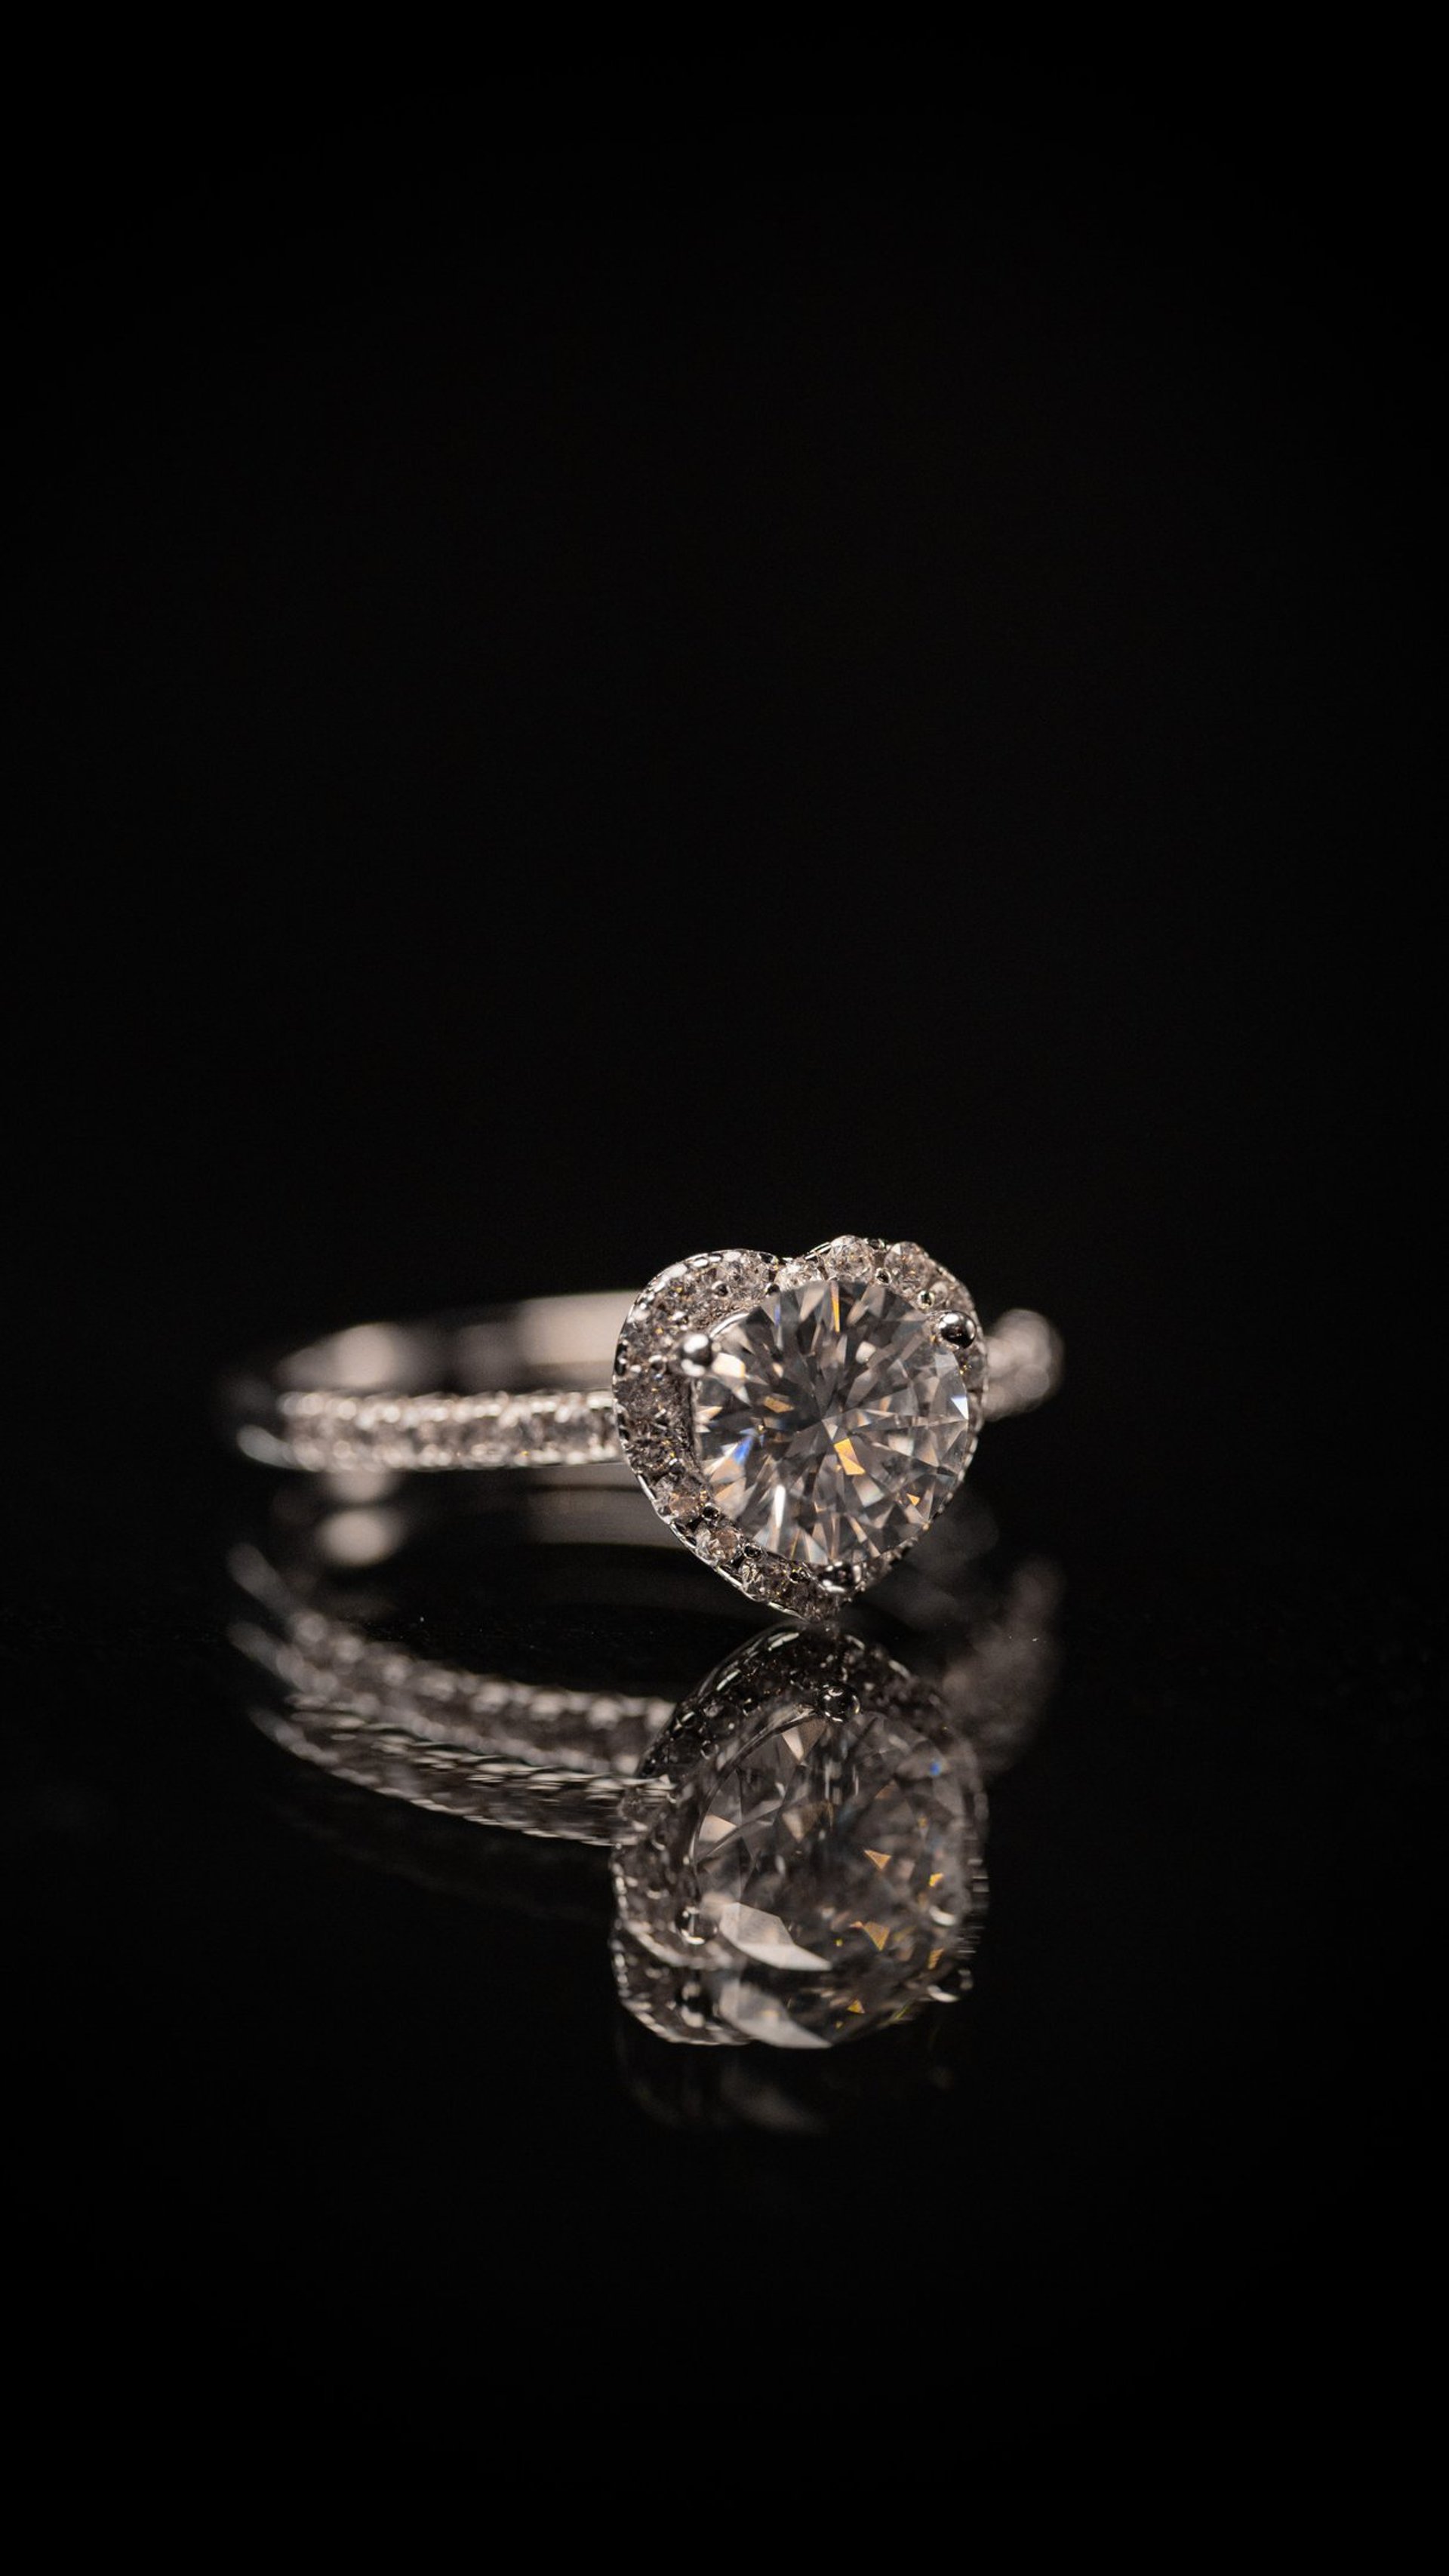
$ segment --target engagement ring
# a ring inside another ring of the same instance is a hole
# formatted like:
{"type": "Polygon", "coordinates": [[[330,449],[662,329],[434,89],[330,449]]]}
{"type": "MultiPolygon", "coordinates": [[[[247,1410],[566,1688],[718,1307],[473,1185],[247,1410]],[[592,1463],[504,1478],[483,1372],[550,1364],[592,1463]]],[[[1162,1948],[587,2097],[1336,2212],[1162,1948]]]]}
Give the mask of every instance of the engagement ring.
{"type": "Polygon", "coordinates": [[[798,1616],[820,1618],[879,1579],[922,1535],[960,1487],[984,1422],[1038,1406],[1061,1379],[1061,1340],[1040,1314],[1016,1308],[984,1331],[966,1286],[915,1244],[844,1235],[791,1260],[742,1249],[696,1255],[666,1268],[640,1294],[552,1298],[410,1326],[358,1326],[237,1378],[226,1392],[232,1433],[245,1454],[269,1464],[321,1472],[552,1469],[627,1464],[664,1522],[701,1559],[752,1599],[798,1616]]]}

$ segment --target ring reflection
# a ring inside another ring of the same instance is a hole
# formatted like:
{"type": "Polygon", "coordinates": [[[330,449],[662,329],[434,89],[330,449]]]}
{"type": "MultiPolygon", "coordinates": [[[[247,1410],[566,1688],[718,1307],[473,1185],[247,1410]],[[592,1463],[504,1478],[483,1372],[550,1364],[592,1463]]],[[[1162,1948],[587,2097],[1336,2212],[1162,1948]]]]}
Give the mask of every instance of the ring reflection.
{"type": "MultiPolygon", "coordinates": [[[[275,1745],[347,1796],[488,1829],[469,1839],[482,1888],[506,1839],[608,1850],[614,1907],[610,1946],[619,2000],[637,2025],[676,2046],[822,2051],[912,2019],[965,1991],[985,1909],[985,1782],[1021,1752],[1039,1722],[1055,1674],[1055,1572],[1036,1561],[994,1578],[988,1561],[995,1532],[979,1506],[931,1536],[885,1598],[832,1630],[751,1626],[747,1604],[729,1608],[699,1568],[665,1545],[642,1497],[605,1489],[561,1489],[460,1508],[395,1478],[335,1479],[303,1505],[285,1488],[266,1533],[231,1550],[230,1572],[244,1599],[230,1629],[254,1682],[249,1712],[275,1745]],[[681,1691],[678,1678],[688,1648],[709,1670],[681,1691]]],[[[406,1832],[389,1829],[389,1867],[406,1866],[406,1832]]]]}

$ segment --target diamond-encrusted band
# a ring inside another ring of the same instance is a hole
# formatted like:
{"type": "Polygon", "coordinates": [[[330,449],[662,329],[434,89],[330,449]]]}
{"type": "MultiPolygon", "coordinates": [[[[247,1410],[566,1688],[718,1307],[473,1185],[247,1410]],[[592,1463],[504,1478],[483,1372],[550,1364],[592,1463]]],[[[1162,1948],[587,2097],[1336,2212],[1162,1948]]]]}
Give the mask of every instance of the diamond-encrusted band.
{"type": "Polygon", "coordinates": [[[744,1247],[694,1255],[663,1270],[636,1296],[549,1299],[413,1327],[361,1326],[236,1381],[228,1397],[234,1434],[245,1453],[269,1464],[327,1473],[628,1467],[667,1526],[703,1561],[751,1599],[804,1618],[827,1617],[911,1549],[959,1489],[985,1420],[1034,1408],[1060,1378],[1060,1340],[1039,1314],[1014,1308],[987,1334],[964,1282],[915,1243],[844,1234],[788,1260],[744,1247]]]}
{"type": "MultiPolygon", "coordinates": [[[[622,1291],[618,1295],[548,1298],[414,1326],[371,1325],[344,1332],[234,1380],[225,1392],[230,1431],[241,1451],[264,1464],[316,1472],[478,1470],[596,1466],[623,1461],[613,1388],[587,1382],[609,1371],[620,1322],[636,1300],[622,1291]],[[420,1374],[442,1383],[474,1373],[482,1362],[506,1384],[477,1392],[410,1391],[420,1374]],[[565,1366],[579,1384],[508,1389],[506,1379],[531,1365],[536,1372],[565,1366]]],[[[985,1333],[986,1421],[1033,1410],[1054,1390],[1060,1371],[1058,1336],[1040,1315],[1016,1308],[985,1333]]]]}

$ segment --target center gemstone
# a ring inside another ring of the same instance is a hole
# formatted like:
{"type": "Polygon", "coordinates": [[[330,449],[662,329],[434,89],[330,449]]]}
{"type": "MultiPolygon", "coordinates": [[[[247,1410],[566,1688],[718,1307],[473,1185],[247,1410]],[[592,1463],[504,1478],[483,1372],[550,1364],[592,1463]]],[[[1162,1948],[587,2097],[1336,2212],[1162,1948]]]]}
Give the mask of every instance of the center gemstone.
{"type": "Polygon", "coordinates": [[[825,1279],[774,1292],[766,1302],[711,1331],[711,1365],[693,1386],[697,1453],[714,1502],[742,1534],[773,1555],[814,1567],[867,1565],[917,1538],[961,1482],[972,1446],[968,1391],[952,1350],[933,1335],[931,1318],[882,1281],[825,1279]]]}

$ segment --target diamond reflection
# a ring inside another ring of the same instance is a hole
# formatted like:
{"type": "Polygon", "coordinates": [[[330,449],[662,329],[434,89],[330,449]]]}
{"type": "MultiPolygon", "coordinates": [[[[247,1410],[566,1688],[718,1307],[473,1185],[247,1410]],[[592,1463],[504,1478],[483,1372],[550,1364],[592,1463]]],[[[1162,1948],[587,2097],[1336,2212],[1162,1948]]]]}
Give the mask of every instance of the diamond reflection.
{"type": "Polygon", "coordinates": [[[776,1630],[750,1640],[678,1711],[643,1763],[639,1788],[624,1800],[614,1841],[615,1971],[624,2005],[661,2036],[704,2044],[756,2040],[791,2048],[823,2048],[888,2025],[958,1991],[984,1906],[984,1801],[975,1756],[937,1689],[859,1639],[776,1630]],[[659,1780],[670,1790],[665,1803],[649,1793],[659,1780]]]}
{"type": "MultiPolygon", "coordinates": [[[[406,1493],[338,1496],[313,1522],[233,1550],[230,1568],[247,1601],[232,1638],[270,1686],[250,1712],[272,1741],[325,1779],[318,1790],[392,1815],[385,1866],[406,1867],[406,1807],[453,1821],[450,1869],[468,1876],[474,1850],[478,1893],[496,1901],[503,1847],[550,1845],[550,1906],[576,1843],[580,1870],[607,1857],[615,1904],[611,1943],[619,1999],[641,2030],[691,2049],[821,2051],[904,2023],[965,1991],[985,1909],[983,1774],[1002,1770],[1033,1733],[1054,1677],[1055,1574],[1031,1562],[995,1586],[978,1562],[990,1525],[946,1522],[923,1546],[932,1561],[899,1578],[887,1652],[879,1612],[853,1614],[873,1635],[781,1625],[747,1634],[687,1693],[525,1678],[421,1652],[397,1633],[428,1634],[401,1573],[382,1589],[378,1569],[394,1556],[409,1566],[426,1516],[406,1493]]],[[[605,1603],[612,1584],[643,1673],[663,1631],[656,1599],[640,1632],[639,1553],[579,1544],[579,1497],[560,1498],[556,1523],[531,1517],[514,1558],[468,1540],[465,1558],[511,1595],[558,1535],[579,1572],[551,1577],[555,1598],[605,1603]]],[[[695,1566],[671,1550],[657,1559],[660,1575],[701,1585],[714,1619],[694,1615],[719,1658],[718,1594],[695,1566]]],[[[657,1528],[641,1497],[616,1496],[589,1537],[633,1545],[633,1513],[657,1528]]],[[[439,1856],[419,1847],[420,1877],[439,1856]]]]}

